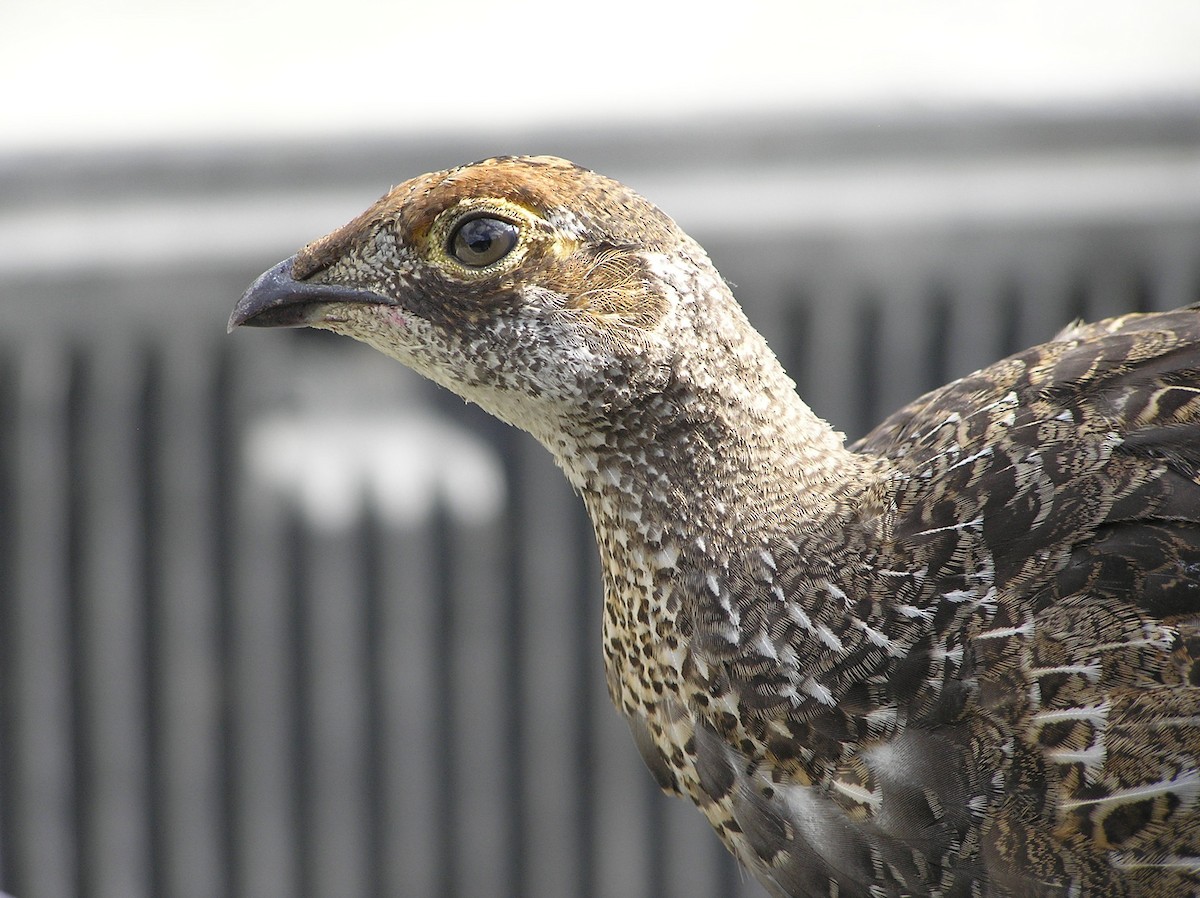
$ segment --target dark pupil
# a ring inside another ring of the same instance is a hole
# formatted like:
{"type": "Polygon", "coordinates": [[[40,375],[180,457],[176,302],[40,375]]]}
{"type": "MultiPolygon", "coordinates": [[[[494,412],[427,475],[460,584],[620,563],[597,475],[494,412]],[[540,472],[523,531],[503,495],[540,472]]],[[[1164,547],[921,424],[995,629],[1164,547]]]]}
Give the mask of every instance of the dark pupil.
{"type": "Polygon", "coordinates": [[[459,261],[469,266],[480,267],[493,263],[509,252],[517,242],[517,227],[509,222],[493,218],[476,218],[463,223],[455,233],[452,242],[452,252],[459,261]]]}
{"type": "Polygon", "coordinates": [[[491,246],[497,230],[493,223],[481,220],[467,224],[464,229],[464,241],[472,252],[480,255],[486,254],[491,246]]]}

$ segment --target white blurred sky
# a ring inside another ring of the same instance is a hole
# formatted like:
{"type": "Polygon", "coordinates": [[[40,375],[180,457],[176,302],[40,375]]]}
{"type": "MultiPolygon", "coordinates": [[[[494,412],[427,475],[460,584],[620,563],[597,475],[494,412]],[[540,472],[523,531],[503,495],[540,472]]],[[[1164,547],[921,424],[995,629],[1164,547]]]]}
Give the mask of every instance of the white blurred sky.
{"type": "Polygon", "coordinates": [[[50,148],[360,133],[417,134],[515,124],[595,123],[617,119],[680,118],[753,110],[864,111],[910,107],[1055,105],[1076,102],[1200,99],[1200,2],[1196,0],[985,0],[919,0],[685,3],[619,0],[575,4],[545,0],[425,0],[213,0],[188,4],[149,0],[4,0],[0,5],[0,152],[50,148]]]}

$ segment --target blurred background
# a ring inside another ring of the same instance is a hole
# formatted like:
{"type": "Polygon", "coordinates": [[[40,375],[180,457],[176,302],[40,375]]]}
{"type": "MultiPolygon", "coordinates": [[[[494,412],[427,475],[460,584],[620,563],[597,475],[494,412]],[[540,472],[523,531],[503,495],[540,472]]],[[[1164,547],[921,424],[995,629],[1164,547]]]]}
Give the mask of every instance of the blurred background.
{"type": "Polygon", "coordinates": [[[209,0],[205,5],[52,0],[0,6],[0,887],[22,898],[293,898],[297,896],[757,896],[692,809],[658,794],[602,688],[597,557],[580,504],[541,448],[363,347],[312,332],[224,332],[229,309],[253,277],[412,175],[499,153],[557,153],[623,180],[660,204],[706,246],[815,409],[852,437],[919,392],[1050,335],[1071,320],[1200,301],[1200,5],[1190,1],[649,4],[615,0],[597,8],[548,3],[209,0]]]}

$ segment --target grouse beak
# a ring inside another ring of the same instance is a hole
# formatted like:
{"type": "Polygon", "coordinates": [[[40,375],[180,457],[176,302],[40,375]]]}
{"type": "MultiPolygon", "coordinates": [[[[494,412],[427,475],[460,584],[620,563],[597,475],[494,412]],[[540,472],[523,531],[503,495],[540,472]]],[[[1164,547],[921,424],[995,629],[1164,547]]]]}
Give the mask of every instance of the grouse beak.
{"type": "Polygon", "coordinates": [[[262,327],[298,327],[309,326],[324,320],[323,310],[332,304],[351,303],[394,305],[394,300],[369,290],[293,279],[292,273],[295,255],[276,265],[258,277],[235,306],[228,322],[228,332],[239,326],[262,327]]]}

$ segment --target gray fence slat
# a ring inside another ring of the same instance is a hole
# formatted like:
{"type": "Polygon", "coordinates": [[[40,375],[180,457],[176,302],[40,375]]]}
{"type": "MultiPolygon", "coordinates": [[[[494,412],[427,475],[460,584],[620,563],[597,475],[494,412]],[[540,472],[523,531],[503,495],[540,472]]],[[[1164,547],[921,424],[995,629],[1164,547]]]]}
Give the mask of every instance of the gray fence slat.
{"type": "Polygon", "coordinates": [[[658,800],[668,802],[663,810],[664,868],[662,875],[664,898],[724,898],[722,886],[721,869],[723,848],[707,822],[688,801],[657,796],[658,800]]]}
{"type": "Polygon", "coordinates": [[[914,399],[928,388],[931,345],[929,341],[931,332],[938,323],[930,321],[929,306],[930,288],[927,272],[922,271],[899,277],[889,286],[887,294],[875,294],[871,299],[878,304],[878,320],[877,343],[872,352],[877,382],[868,386],[873,398],[865,427],[871,427],[893,411],[914,399]]]}
{"type": "Polygon", "coordinates": [[[978,262],[968,272],[956,271],[954,280],[947,285],[948,294],[956,300],[949,305],[949,328],[946,334],[945,357],[946,376],[951,379],[964,376],[1001,358],[1006,352],[1003,342],[1005,327],[1004,318],[1011,314],[1013,302],[1012,287],[1006,283],[1002,275],[979,277],[978,262]]]}
{"type": "Polygon", "coordinates": [[[808,344],[810,351],[806,374],[807,390],[804,399],[816,413],[852,436],[860,435],[862,428],[867,425],[858,397],[855,393],[856,381],[851,367],[849,347],[855,346],[860,321],[858,296],[851,283],[839,282],[815,293],[812,319],[817,330],[808,344]]]}
{"type": "Polygon", "coordinates": [[[545,450],[528,438],[517,443],[525,493],[518,500],[522,509],[519,562],[523,663],[522,694],[523,742],[519,747],[525,791],[525,850],[530,860],[525,887],[529,895],[572,895],[580,890],[580,847],[573,837],[576,832],[576,774],[569,750],[574,732],[576,711],[572,689],[574,610],[570,607],[579,590],[572,568],[571,503],[579,501],[560,478],[546,476],[554,468],[545,450]],[[538,863],[539,858],[556,858],[555,864],[538,863]]]}
{"type": "Polygon", "coordinates": [[[1089,298],[1087,316],[1093,319],[1117,316],[1136,309],[1138,300],[1136,293],[1136,271],[1131,260],[1123,258],[1103,258],[1092,261],[1087,279],[1089,298]]]}
{"type": "Polygon", "coordinates": [[[295,684],[306,707],[298,737],[305,745],[301,770],[301,812],[303,894],[354,897],[368,894],[367,853],[369,842],[365,819],[367,772],[365,693],[366,658],[362,570],[354,531],[343,533],[308,532],[294,563],[299,567],[301,634],[298,642],[300,682],[295,684]]]}
{"type": "Polygon", "coordinates": [[[151,541],[160,556],[150,560],[155,601],[152,664],[158,755],[154,767],[162,794],[155,797],[160,806],[163,889],[179,898],[209,898],[225,888],[222,798],[224,787],[221,765],[221,657],[217,601],[217,554],[211,538],[215,530],[217,472],[211,448],[216,422],[211,418],[216,361],[207,342],[171,336],[154,356],[159,361],[148,372],[147,398],[152,459],[152,527],[156,533],[151,541]]]}
{"type": "Polygon", "coordinates": [[[1015,334],[1017,344],[1022,347],[1031,346],[1051,338],[1069,322],[1070,314],[1068,303],[1072,287],[1072,272],[1065,271],[1051,260],[1034,258],[1021,271],[1019,284],[1020,296],[1015,334]]]}
{"type": "Polygon", "coordinates": [[[149,838],[145,695],[143,548],[138,528],[140,472],[137,467],[138,388],[142,359],[132,346],[119,342],[88,355],[82,389],[76,462],[82,464],[82,503],[79,509],[81,582],[76,621],[81,649],[77,659],[82,771],[82,860],[91,885],[89,892],[99,898],[138,898],[149,894],[147,863],[149,838]]]}
{"type": "Polygon", "coordinates": [[[379,738],[380,816],[378,842],[382,869],[379,875],[382,896],[436,895],[444,859],[438,847],[438,828],[433,824],[444,811],[445,791],[437,776],[442,750],[432,725],[441,712],[442,692],[437,683],[436,590],[435,539],[428,527],[395,534],[380,533],[374,542],[379,575],[374,603],[376,621],[375,675],[379,682],[379,738]]]}
{"type": "Polygon", "coordinates": [[[273,497],[243,480],[235,492],[233,586],[234,598],[231,609],[229,675],[231,679],[233,762],[232,810],[234,891],[237,898],[294,898],[301,894],[296,866],[299,848],[293,809],[294,771],[291,763],[295,730],[289,637],[292,605],[289,589],[286,514],[273,497]]]}
{"type": "Polygon", "coordinates": [[[68,466],[66,412],[70,360],[61,343],[35,339],[18,354],[15,444],[15,595],[5,599],[13,602],[13,732],[4,734],[14,754],[14,779],[6,785],[5,800],[13,803],[16,824],[6,858],[8,886],[26,898],[52,898],[74,894],[78,876],[74,784],[67,564],[68,466]]]}
{"type": "Polygon", "coordinates": [[[1152,307],[1156,309],[1171,309],[1200,301],[1200,261],[1196,257],[1194,237],[1187,228],[1167,229],[1154,242],[1153,262],[1145,272],[1149,282],[1152,307]]]}
{"type": "Polygon", "coordinates": [[[647,808],[651,803],[665,803],[672,800],[659,791],[634,748],[629,730],[612,706],[605,689],[598,689],[601,700],[596,707],[595,779],[597,783],[596,806],[597,898],[659,898],[650,889],[662,858],[655,853],[655,844],[662,836],[651,829],[647,808]]]}
{"type": "Polygon", "coordinates": [[[497,525],[457,525],[451,521],[447,550],[458,561],[450,570],[449,686],[454,693],[451,749],[456,763],[452,781],[456,845],[451,860],[457,871],[458,895],[500,895],[511,894],[513,845],[511,819],[506,802],[505,719],[513,710],[507,707],[507,682],[513,673],[506,668],[502,636],[507,632],[508,610],[503,575],[502,536],[497,525]]]}

